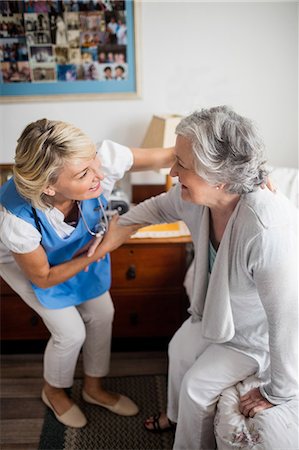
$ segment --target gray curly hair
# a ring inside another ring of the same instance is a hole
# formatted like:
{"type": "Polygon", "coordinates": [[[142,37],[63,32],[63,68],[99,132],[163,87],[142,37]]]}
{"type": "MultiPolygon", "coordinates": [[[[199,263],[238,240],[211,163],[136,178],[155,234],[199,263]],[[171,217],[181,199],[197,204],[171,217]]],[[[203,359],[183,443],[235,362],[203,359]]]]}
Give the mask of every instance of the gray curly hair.
{"type": "Polygon", "coordinates": [[[227,106],[218,106],[213,108],[196,111],[182,120],[175,129],[177,134],[191,140],[194,159],[194,166],[195,172],[209,183],[215,185],[224,183],[226,192],[237,194],[241,194],[254,191],[262,184],[266,182],[269,171],[266,167],[263,145],[255,130],[253,123],[248,119],[237,114],[227,106]]]}

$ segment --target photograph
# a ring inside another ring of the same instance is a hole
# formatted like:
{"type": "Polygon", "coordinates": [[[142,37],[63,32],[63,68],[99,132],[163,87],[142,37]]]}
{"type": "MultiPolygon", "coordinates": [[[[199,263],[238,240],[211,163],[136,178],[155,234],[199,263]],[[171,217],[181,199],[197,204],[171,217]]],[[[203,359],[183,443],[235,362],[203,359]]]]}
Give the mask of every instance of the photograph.
{"type": "Polygon", "coordinates": [[[0,15],[0,26],[1,24],[0,33],[0,38],[23,36],[25,32],[23,22],[23,18],[22,14],[12,14],[14,15],[8,16],[0,15]]]}
{"type": "Polygon", "coordinates": [[[26,32],[25,38],[26,38],[27,47],[29,47],[33,45],[38,44],[37,38],[37,34],[34,32],[26,32]]]}
{"type": "Polygon", "coordinates": [[[35,33],[36,39],[36,43],[39,44],[46,44],[51,43],[51,39],[50,32],[48,31],[38,31],[35,33]]]}
{"type": "Polygon", "coordinates": [[[127,69],[126,65],[116,65],[114,68],[114,79],[119,81],[127,78],[127,69]]]}
{"type": "Polygon", "coordinates": [[[59,16],[52,16],[51,31],[53,44],[58,45],[66,45],[68,44],[67,37],[67,29],[66,24],[62,15],[57,15],[59,16]],[[55,21],[53,21],[53,17],[55,17],[55,21]]]}
{"type": "Polygon", "coordinates": [[[100,12],[87,12],[85,13],[80,13],[79,17],[80,19],[80,26],[82,31],[105,32],[106,30],[105,17],[104,13],[100,12]]]}
{"type": "Polygon", "coordinates": [[[37,14],[37,31],[48,31],[49,29],[49,18],[48,14],[40,13],[41,14],[37,14]]]}
{"type": "Polygon", "coordinates": [[[53,3],[57,3],[55,2],[50,2],[42,0],[25,0],[25,11],[27,12],[46,13],[50,12],[49,4],[53,3]]]}
{"type": "Polygon", "coordinates": [[[105,44],[106,40],[106,36],[105,32],[85,32],[80,34],[80,46],[88,48],[89,47],[97,47],[105,44]]]}
{"type": "Polygon", "coordinates": [[[54,52],[55,60],[56,64],[61,65],[67,64],[69,61],[69,47],[65,46],[55,46],[54,48],[54,52]]]}
{"type": "Polygon", "coordinates": [[[0,59],[3,61],[12,61],[10,62],[19,61],[28,61],[28,49],[26,43],[25,37],[20,38],[12,38],[0,39],[0,59]]]}
{"type": "Polygon", "coordinates": [[[98,48],[98,61],[101,63],[125,63],[127,62],[126,51],[126,46],[124,45],[114,45],[108,44],[110,45],[100,46],[98,48]]]}
{"type": "Polygon", "coordinates": [[[101,71],[100,72],[100,67],[99,63],[95,62],[90,62],[92,63],[86,63],[83,65],[84,71],[84,79],[87,80],[99,80],[101,71]]]}
{"type": "Polygon", "coordinates": [[[71,64],[67,64],[65,65],[57,65],[57,77],[58,81],[69,82],[77,80],[76,65],[71,64]]]}
{"type": "Polygon", "coordinates": [[[103,78],[103,79],[108,80],[113,80],[113,75],[112,66],[106,66],[106,65],[102,68],[103,78]]]}
{"type": "Polygon", "coordinates": [[[0,3],[0,14],[4,15],[5,16],[10,16],[13,14],[19,13],[23,13],[24,11],[24,1],[20,0],[19,1],[11,0],[1,0],[0,3]]]}
{"type": "Polygon", "coordinates": [[[10,83],[23,82],[25,83],[30,82],[30,71],[28,62],[2,62],[1,64],[1,68],[3,80],[4,83],[10,83]]]}
{"type": "Polygon", "coordinates": [[[78,30],[80,29],[80,25],[79,14],[75,12],[68,12],[64,13],[64,16],[68,31],[69,30],[78,30]]]}
{"type": "Polygon", "coordinates": [[[68,44],[70,48],[79,48],[80,46],[80,31],[78,30],[68,30],[67,33],[67,38],[68,44]]]}
{"type": "Polygon", "coordinates": [[[81,56],[83,61],[86,62],[97,61],[97,47],[91,47],[87,48],[81,47],[81,56]]]}
{"type": "Polygon", "coordinates": [[[31,46],[30,49],[30,62],[35,63],[49,63],[54,62],[53,47],[54,46],[49,45],[47,46],[37,45],[35,46],[31,46]]]}
{"type": "Polygon", "coordinates": [[[36,32],[38,28],[37,19],[37,14],[33,13],[25,13],[24,16],[24,22],[26,34],[28,32],[36,32]]]}
{"type": "Polygon", "coordinates": [[[32,75],[33,81],[38,82],[51,82],[55,80],[56,76],[55,67],[51,66],[37,66],[32,69],[32,75]]]}
{"type": "Polygon", "coordinates": [[[81,64],[81,53],[80,49],[72,48],[69,49],[69,55],[68,53],[69,59],[69,63],[72,64],[77,64],[75,65],[81,64]]]}

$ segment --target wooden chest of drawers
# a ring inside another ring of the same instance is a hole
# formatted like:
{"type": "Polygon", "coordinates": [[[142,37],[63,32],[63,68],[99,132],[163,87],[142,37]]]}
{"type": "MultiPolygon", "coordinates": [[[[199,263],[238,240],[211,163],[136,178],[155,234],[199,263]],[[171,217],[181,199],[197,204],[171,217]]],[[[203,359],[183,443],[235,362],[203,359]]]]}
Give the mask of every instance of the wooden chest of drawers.
{"type": "Polygon", "coordinates": [[[188,246],[190,246],[188,238],[177,238],[175,239],[135,239],[124,245],[112,254],[112,285],[111,292],[116,312],[114,322],[114,337],[170,337],[183,321],[186,311],[186,297],[183,282],[186,270],[188,246]]]}
{"type": "MultiPolygon", "coordinates": [[[[186,298],[183,286],[183,281],[186,270],[187,255],[190,244],[190,238],[166,239],[132,239],[112,253],[112,282],[111,293],[115,308],[115,316],[113,328],[113,336],[117,338],[144,337],[170,337],[173,333],[182,323],[186,309],[186,298]]],[[[48,338],[49,334],[40,317],[23,302],[18,295],[0,278],[1,300],[1,340],[40,340],[48,338]]]]}
{"type": "Polygon", "coordinates": [[[5,282],[1,277],[0,280],[1,304],[1,340],[40,340],[48,338],[50,334],[38,314],[29,307],[25,303],[5,282]]]}

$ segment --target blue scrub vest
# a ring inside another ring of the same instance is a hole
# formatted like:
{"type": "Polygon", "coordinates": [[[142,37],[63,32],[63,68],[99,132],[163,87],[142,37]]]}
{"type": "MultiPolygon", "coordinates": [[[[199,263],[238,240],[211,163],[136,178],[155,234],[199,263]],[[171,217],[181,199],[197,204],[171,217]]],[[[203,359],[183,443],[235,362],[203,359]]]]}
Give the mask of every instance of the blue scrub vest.
{"type": "MultiPolygon", "coordinates": [[[[49,288],[43,289],[31,283],[33,289],[37,297],[41,304],[50,309],[58,309],[76,305],[101,295],[110,289],[111,279],[110,257],[108,254],[98,262],[91,263],[87,272],[83,271],[64,282],[49,288]]],[[[42,238],[41,244],[46,252],[50,266],[54,266],[66,262],[72,259],[78,250],[82,248],[92,237],[87,231],[81,216],[77,225],[71,235],[65,238],[61,238],[56,232],[48,221],[46,216],[42,211],[37,209],[36,211],[41,230],[42,238]]],[[[36,222],[34,216],[30,203],[18,194],[13,178],[4,184],[0,190],[1,204],[9,211],[16,216],[37,228],[36,222]]],[[[81,208],[85,219],[91,231],[98,223],[103,213],[98,209],[99,203],[97,198],[82,201],[81,208]]],[[[100,198],[105,209],[107,205],[107,201],[102,194],[100,198]]]]}

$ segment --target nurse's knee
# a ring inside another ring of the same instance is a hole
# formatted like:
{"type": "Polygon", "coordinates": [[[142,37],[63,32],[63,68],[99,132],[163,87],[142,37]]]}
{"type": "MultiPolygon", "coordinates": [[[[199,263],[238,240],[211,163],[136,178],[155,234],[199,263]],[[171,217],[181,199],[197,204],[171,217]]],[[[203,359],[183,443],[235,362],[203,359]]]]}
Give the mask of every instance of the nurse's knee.
{"type": "Polygon", "coordinates": [[[113,322],[114,316],[114,307],[112,302],[106,302],[106,303],[103,308],[98,308],[94,313],[91,318],[90,321],[94,326],[98,326],[99,327],[105,324],[109,324],[113,322]]]}
{"type": "Polygon", "coordinates": [[[54,345],[61,348],[66,349],[77,348],[81,348],[86,338],[86,332],[85,327],[83,322],[78,324],[77,322],[76,327],[67,327],[67,329],[64,329],[63,332],[53,335],[54,345]]]}

